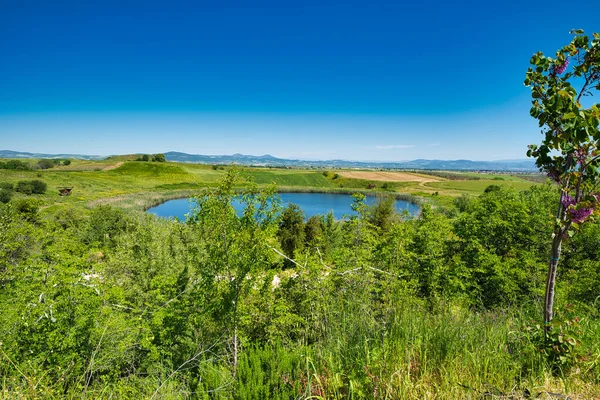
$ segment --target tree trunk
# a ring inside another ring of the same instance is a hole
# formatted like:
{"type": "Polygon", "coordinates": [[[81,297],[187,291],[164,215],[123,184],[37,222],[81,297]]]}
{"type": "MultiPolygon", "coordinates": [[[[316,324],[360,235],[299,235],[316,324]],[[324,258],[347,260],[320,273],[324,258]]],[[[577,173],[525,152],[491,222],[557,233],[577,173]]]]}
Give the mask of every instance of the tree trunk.
{"type": "Polygon", "coordinates": [[[555,233],[552,244],[551,254],[549,262],[549,267],[547,277],[545,297],[544,318],[544,324],[547,330],[549,328],[549,324],[552,320],[553,316],[553,308],[555,288],[557,268],[561,252],[562,238],[562,229],[558,228],[555,233]]]}

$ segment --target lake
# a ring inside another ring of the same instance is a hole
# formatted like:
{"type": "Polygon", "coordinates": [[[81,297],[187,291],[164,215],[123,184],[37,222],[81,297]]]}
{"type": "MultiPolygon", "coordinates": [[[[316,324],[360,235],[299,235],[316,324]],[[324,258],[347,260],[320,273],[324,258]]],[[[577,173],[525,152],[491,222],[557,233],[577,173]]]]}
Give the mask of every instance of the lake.
{"type": "MultiPolygon", "coordinates": [[[[284,208],[289,203],[293,203],[298,205],[303,211],[306,218],[319,214],[325,214],[332,210],[336,219],[341,219],[346,215],[355,213],[350,209],[354,199],[348,194],[316,193],[279,193],[284,208]]],[[[168,201],[155,207],[148,209],[148,212],[164,218],[171,218],[176,217],[181,220],[185,220],[185,214],[189,213],[194,204],[188,199],[177,199],[168,201]]],[[[416,204],[401,200],[396,200],[396,210],[400,212],[407,210],[410,215],[417,215],[420,209],[416,204]]],[[[376,196],[366,196],[366,204],[373,205],[376,201],[376,196]]],[[[239,202],[234,200],[232,204],[239,214],[242,210],[242,206],[239,202]]]]}

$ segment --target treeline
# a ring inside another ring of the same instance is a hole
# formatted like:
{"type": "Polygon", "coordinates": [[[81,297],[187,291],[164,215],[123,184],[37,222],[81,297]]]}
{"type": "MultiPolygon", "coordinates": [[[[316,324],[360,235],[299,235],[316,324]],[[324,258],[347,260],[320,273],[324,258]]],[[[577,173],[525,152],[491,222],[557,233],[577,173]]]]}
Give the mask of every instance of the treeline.
{"type": "Polygon", "coordinates": [[[49,169],[54,167],[58,165],[63,165],[67,166],[71,164],[71,160],[67,159],[62,160],[60,159],[43,159],[38,161],[34,164],[27,162],[18,160],[14,160],[0,161],[0,169],[13,170],[21,170],[44,169],[49,169]]]}
{"type": "Polygon", "coordinates": [[[555,320],[556,343],[544,342],[535,321],[540,319],[547,257],[557,193],[553,186],[539,185],[521,193],[499,187],[475,198],[461,200],[461,208],[443,212],[424,206],[418,219],[395,213],[386,197],[370,208],[359,195],[353,205],[356,216],[339,222],[329,215],[305,219],[300,209],[292,205],[282,211],[272,190],[249,189],[241,198],[246,210],[240,217],[233,208],[235,174],[230,172],[221,186],[198,196],[198,205],[185,222],[169,221],[103,206],[87,211],[65,209],[43,216],[36,207],[0,206],[0,358],[0,391],[4,396],[60,398],[82,394],[94,398],[275,398],[474,398],[491,389],[499,396],[518,398],[568,383],[568,391],[590,397],[600,388],[600,330],[598,292],[600,281],[600,227],[588,225],[565,246],[558,296],[560,314],[555,320]]]}
{"type": "Polygon", "coordinates": [[[156,162],[166,162],[166,159],[164,154],[160,153],[159,154],[147,155],[149,154],[144,154],[136,158],[135,161],[140,161],[149,162],[147,161],[156,162]]]}

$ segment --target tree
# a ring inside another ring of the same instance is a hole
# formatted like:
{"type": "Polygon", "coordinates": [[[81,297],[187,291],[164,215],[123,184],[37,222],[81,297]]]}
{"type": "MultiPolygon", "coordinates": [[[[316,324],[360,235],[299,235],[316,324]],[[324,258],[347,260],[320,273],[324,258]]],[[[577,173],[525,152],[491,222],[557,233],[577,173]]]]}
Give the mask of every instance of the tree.
{"type": "Polygon", "coordinates": [[[38,169],[49,169],[54,167],[55,163],[51,160],[44,159],[37,162],[36,167],[38,169]]]}
{"type": "Polygon", "coordinates": [[[66,159],[61,163],[65,166],[67,166],[71,164],[71,160],[67,159],[66,159]]]}
{"type": "Polygon", "coordinates": [[[389,195],[378,195],[376,203],[370,207],[369,218],[370,223],[378,227],[384,232],[389,230],[395,222],[399,221],[399,216],[396,210],[396,202],[394,197],[389,195]]]}
{"type": "MultiPolygon", "coordinates": [[[[290,203],[287,208],[283,211],[279,225],[279,229],[277,235],[280,241],[282,250],[289,258],[294,259],[296,252],[302,249],[305,236],[305,231],[304,214],[298,205],[290,203]]],[[[285,260],[285,265],[289,267],[293,265],[289,260],[285,260]]]]}
{"type": "Polygon", "coordinates": [[[600,34],[594,32],[592,40],[581,30],[571,31],[574,36],[571,42],[557,51],[555,58],[546,56],[541,52],[534,54],[529,62],[533,65],[527,71],[525,85],[531,88],[532,98],[531,116],[538,119],[544,137],[540,145],[529,145],[528,156],[536,158],[536,165],[557,183],[560,189],[560,200],[558,204],[549,260],[545,296],[544,321],[547,327],[553,317],[553,308],[557,268],[559,262],[563,240],[573,236],[580,226],[599,215],[599,197],[595,192],[599,182],[600,170],[600,108],[598,104],[593,104],[587,97],[600,90],[600,34]],[[574,86],[580,87],[577,91],[574,86]]]}
{"type": "Polygon", "coordinates": [[[141,161],[149,161],[149,155],[147,154],[145,154],[141,156],[141,161]]]}
{"type": "Polygon", "coordinates": [[[219,315],[231,330],[232,363],[234,374],[237,370],[238,360],[241,346],[239,333],[240,321],[240,305],[262,271],[274,264],[276,259],[276,254],[273,250],[277,217],[279,210],[278,200],[274,198],[275,187],[261,190],[253,186],[243,192],[239,200],[243,207],[243,214],[239,217],[232,204],[235,195],[234,184],[238,176],[237,169],[230,169],[217,188],[208,189],[196,198],[196,206],[188,216],[187,222],[203,241],[203,250],[205,254],[201,268],[204,284],[214,289],[213,296],[219,303],[219,315]]]}
{"type": "Polygon", "coordinates": [[[161,153],[153,155],[152,160],[154,162],[165,162],[166,160],[165,155],[161,153]]]}

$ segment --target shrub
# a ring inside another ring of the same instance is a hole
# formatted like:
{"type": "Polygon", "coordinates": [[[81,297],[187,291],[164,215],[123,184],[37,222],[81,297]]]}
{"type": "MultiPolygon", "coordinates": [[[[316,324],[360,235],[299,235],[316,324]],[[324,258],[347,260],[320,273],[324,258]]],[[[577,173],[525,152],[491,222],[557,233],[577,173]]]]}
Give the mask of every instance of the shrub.
{"type": "Polygon", "coordinates": [[[39,199],[19,199],[15,201],[15,205],[14,210],[19,214],[26,220],[32,222],[36,222],[38,218],[38,214],[39,208],[42,203],[39,199]]]}
{"type": "Polygon", "coordinates": [[[28,195],[32,194],[34,189],[32,183],[29,181],[19,181],[15,187],[15,191],[28,195]]]}
{"type": "Polygon", "coordinates": [[[15,190],[18,192],[29,195],[34,194],[42,194],[46,193],[47,188],[47,184],[45,182],[38,180],[33,180],[31,181],[19,181],[16,186],[15,190]]]}
{"type": "Polygon", "coordinates": [[[453,205],[461,212],[462,212],[466,211],[469,205],[471,200],[469,196],[463,193],[460,196],[453,199],[453,205]]]}
{"type": "Polygon", "coordinates": [[[0,189],[4,189],[9,191],[13,191],[14,189],[14,187],[12,183],[6,182],[0,182],[0,189]]]}
{"type": "Polygon", "coordinates": [[[42,194],[46,193],[47,189],[47,185],[45,182],[38,180],[33,180],[30,182],[33,187],[33,193],[36,194],[42,194]]]}
{"type": "Polygon", "coordinates": [[[15,170],[29,170],[30,168],[29,164],[25,162],[17,160],[10,160],[6,162],[1,164],[0,167],[4,169],[15,170]]]}
{"type": "Polygon", "coordinates": [[[0,203],[9,203],[12,198],[13,194],[12,190],[9,190],[2,188],[0,190],[0,203]]]}
{"type": "Polygon", "coordinates": [[[103,205],[95,208],[91,212],[87,229],[83,234],[83,242],[87,244],[95,243],[113,246],[115,243],[115,238],[119,235],[131,229],[134,225],[133,219],[121,209],[103,205]]]}
{"type": "Polygon", "coordinates": [[[67,159],[63,161],[63,165],[66,166],[70,165],[71,164],[71,160],[67,159]]]}
{"type": "Polygon", "coordinates": [[[54,167],[54,163],[52,160],[48,160],[44,159],[37,162],[36,167],[38,169],[49,169],[54,167]]]}

